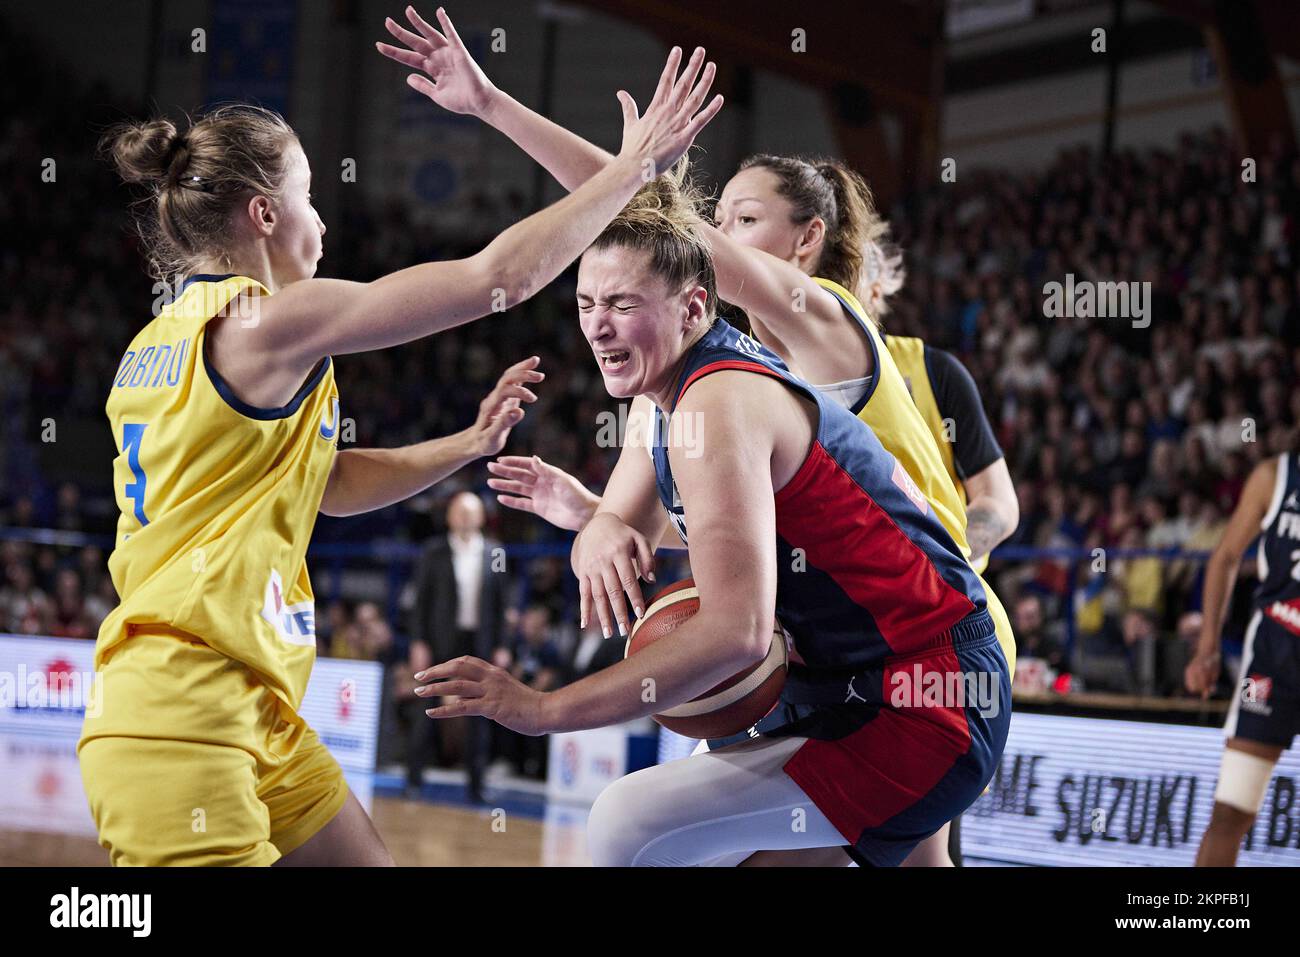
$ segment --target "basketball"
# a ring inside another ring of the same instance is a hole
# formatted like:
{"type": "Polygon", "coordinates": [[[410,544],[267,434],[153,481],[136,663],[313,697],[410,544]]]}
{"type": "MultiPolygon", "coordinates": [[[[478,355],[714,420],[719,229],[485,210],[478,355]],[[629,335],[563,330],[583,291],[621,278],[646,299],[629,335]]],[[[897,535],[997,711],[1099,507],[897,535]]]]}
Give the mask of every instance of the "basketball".
{"type": "MultiPolygon", "coordinates": [[[[726,737],[747,730],[775,708],[784,685],[787,667],[786,637],[778,624],[773,631],[773,639],[766,657],[688,702],[653,716],[660,725],[683,736],[701,739],[726,737]]],[[[695,614],[699,608],[699,593],[692,578],[686,578],[668,586],[652,601],[644,616],[635,623],[626,644],[625,657],[630,657],[671,632],[695,614]]]]}

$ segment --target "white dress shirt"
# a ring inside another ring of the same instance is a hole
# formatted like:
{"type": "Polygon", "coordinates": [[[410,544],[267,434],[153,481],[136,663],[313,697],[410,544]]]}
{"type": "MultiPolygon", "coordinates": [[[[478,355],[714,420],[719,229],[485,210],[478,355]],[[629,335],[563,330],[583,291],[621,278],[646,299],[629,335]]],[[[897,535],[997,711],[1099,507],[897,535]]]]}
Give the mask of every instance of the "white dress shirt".
{"type": "Polygon", "coordinates": [[[485,541],[482,533],[476,533],[466,542],[453,535],[448,536],[457,590],[457,627],[462,630],[476,630],[479,622],[479,603],[482,580],[485,541]]]}

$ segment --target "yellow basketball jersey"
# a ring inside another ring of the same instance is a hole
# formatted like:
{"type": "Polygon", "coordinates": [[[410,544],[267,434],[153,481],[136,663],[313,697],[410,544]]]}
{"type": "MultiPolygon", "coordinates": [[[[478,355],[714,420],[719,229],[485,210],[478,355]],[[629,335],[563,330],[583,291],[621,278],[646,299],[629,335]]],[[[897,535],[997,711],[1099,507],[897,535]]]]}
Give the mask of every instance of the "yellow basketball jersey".
{"type": "Polygon", "coordinates": [[[883,446],[900,461],[916,483],[964,554],[970,555],[965,533],[966,524],[964,505],[945,468],[940,451],[884,341],[855,295],[834,281],[818,277],[815,281],[835,295],[868,335],[876,364],[873,384],[853,412],[873,430],[883,446]]]}
{"type": "Polygon", "coordinates": [[[884,340],[922,417],[934,438],[944,466],[964,502],[968,501],[963,484],[956,470],[952,444],[935,398],[924,356],[925,344],[920,338],[886,335],[884,340]]]}
{"type": "MultiPolygon", "coordinates": [[[[875,360],[873,381],[853,412],[873,430],[883,446],[901,462],[967,559],[971,549],[965,536],[966,520],[964,495],[954,483],[954,476],[941,450],[951,451],[940,437],[927,423],[911,394],[903,375],[880,334],[855,295],[834,281],[815,276],[815,281],[832,293],[868,336],[875,360]]],[[[984,583],[989,610],[997,626],[999,642],[1013,674],[1015,664],[1015,646],[1009,620],[994,590],[984,583]]],[[[987,558],[972,565],[978,575],[987,564],[987,558]]]]}
{"type": "Polygon", "coordinates": [[[338,400],[331,359],[324,358],[289,404],[277,409],[255,408],[237,398],[207,359],[203,344],[207,323],[230,306],[228,322],[257,322],[256,311],[241,311],[267,290],[248,277],[196,276],[132,341],[119,366],[105,407],[119,453],[114,462],[114,488],[120,514],[109,570],[122,602],[102,623],[96,649],[97,670],[111,650],[138,629],[170,628],[186,633],[250,668],[291,707],[298,709],[315,659],[314,599],[304,557],[337,448],[338,400]]]}
{"type": "MultiPolygon", "coordinates": [[[[935,398],[924,356],[925,342],[918,337],[884,336],[888,349],[901,373],[915,403],[934,439],[944,466],[961,498],[963,503],[968,503],[969,499],[963,483],[957,473],[952,442],[935,398]]],[[[981,573],[987,565],[988,556],[983,556],[973,564],[981,573]]]]}

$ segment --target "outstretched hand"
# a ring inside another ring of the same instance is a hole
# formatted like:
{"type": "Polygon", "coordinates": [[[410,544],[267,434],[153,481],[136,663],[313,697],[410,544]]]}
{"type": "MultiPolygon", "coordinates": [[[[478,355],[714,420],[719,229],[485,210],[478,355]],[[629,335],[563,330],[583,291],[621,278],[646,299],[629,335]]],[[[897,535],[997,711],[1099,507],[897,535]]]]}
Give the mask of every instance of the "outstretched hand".
{"type": "Polygon", "coordinates": [[[542,382],[546,375],[536,369],[541,360],[534,356],[509,367],[502,375],[496,386],[481,403],[476,421],[469,429],[470,439],[479,456],[498,454],[504,446],[512,428],[525,418],[521,403],[534,403],[538,397],[523,384],[542,382]]]}
{"type": "Polygon", "coordinates": [[[669,169],[691,146],[696,135],[716,116],[724,101],[719,94],[701,109],[715,76],[716,66],[710,61],[706,66],[704,48],[697,48],[679,77],[678,70],[682,55],[682,48],[674,47],[668,57],[657,88],[644,116],[639,116],[636,103],[626,91],[620,90],[617,95],[623,108],[624,132],[621,156],[633,158],[644,164],[647,182],[669,169]]]}
{"type": "Polygon", "coordinates": [[[534,455],[530,457],[520,456],[503,456],[486,464],[493,477],[486,482],[497,494],[498,501],[505,506],[534,514],[559,528],[578,531],[591,519],[601,499],[586,489],[576,477],[534,455]]]}
{"type": "Polygon", "coordinates": [[[411,5],[404,12],[416,32],[406,29],[391,18],[386,19],[385,27],[405,48],[383,43],[375,43],[381,54],[420,72],[408,76],[407,84],[450,112],[479,116],[489,103],[495,88],[469,53],[444,9],[439,7],[435,14],[442,32],[423,19],[411,5]]]}
{"type": "Polygon", "coordinates": [[[425,711],[430,718],[481,716],[489,718],[509,729],[525,735],[536,736],[547,732],[542,716],[542,704],[545,693],[534,690],[516,679],[506,670],[472,656],[462,656],[416,674],[416,681],[425,682],[415,689],[415,695],[424,698],[439,696],[452,699],[425,711]]]}

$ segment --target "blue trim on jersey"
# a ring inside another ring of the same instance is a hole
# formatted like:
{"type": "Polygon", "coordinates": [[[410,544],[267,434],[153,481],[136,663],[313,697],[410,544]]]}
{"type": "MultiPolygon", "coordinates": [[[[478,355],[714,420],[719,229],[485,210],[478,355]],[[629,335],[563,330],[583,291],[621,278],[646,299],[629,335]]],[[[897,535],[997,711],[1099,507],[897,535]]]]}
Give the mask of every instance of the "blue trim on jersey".
{"type": "Polygon", "coordinates": [[[867,339],[873,358],[873,369],[868,387],[861,398],[849,409],[855,416],[859,414],[872,397],[880,379],[880,357],[875,338],[872,334],[866,318],[859,315],[849,302],[834,290],[823,286],[822,288],[831,293],[840,303],[842,307],[861,327],[867,339]]]}
{"type": "Polygon", "coordinates": [[[147,526],[149,521],[144,510],[144,501],[147,489],[147,478],[140,461],[140,453],[144,431],[147,427],[147,423],[123,423],[123,432],[122,451],[127,455],[129,467],[135,480],[124,487],[124,495],[134,503],[134,516],[142,527],[147,526]]]}
{"type": "Polygon", "coordinates": [[[245,402],[236,396],[231,388],[212,365],[207,351],[205,342],[202,350],[204,367],[213,386],[224,401],[235,411],[248,418],[258,420],[272,420],[286,418],[294,414],[308,395],[316,388],[330,367],[331,357],[327,356],[321,361],[317,368],[289,402],[279,408],[267,408],[254,406],[245,402]]]}
{"type": "Polygon", "coordinates": [[[235,273],[221,275],[211,274],[197,274],[186,278],[182,283],[178,292],[182,292],[189,286],[198,282],[220,282],[236,277],[235,273]]]}

